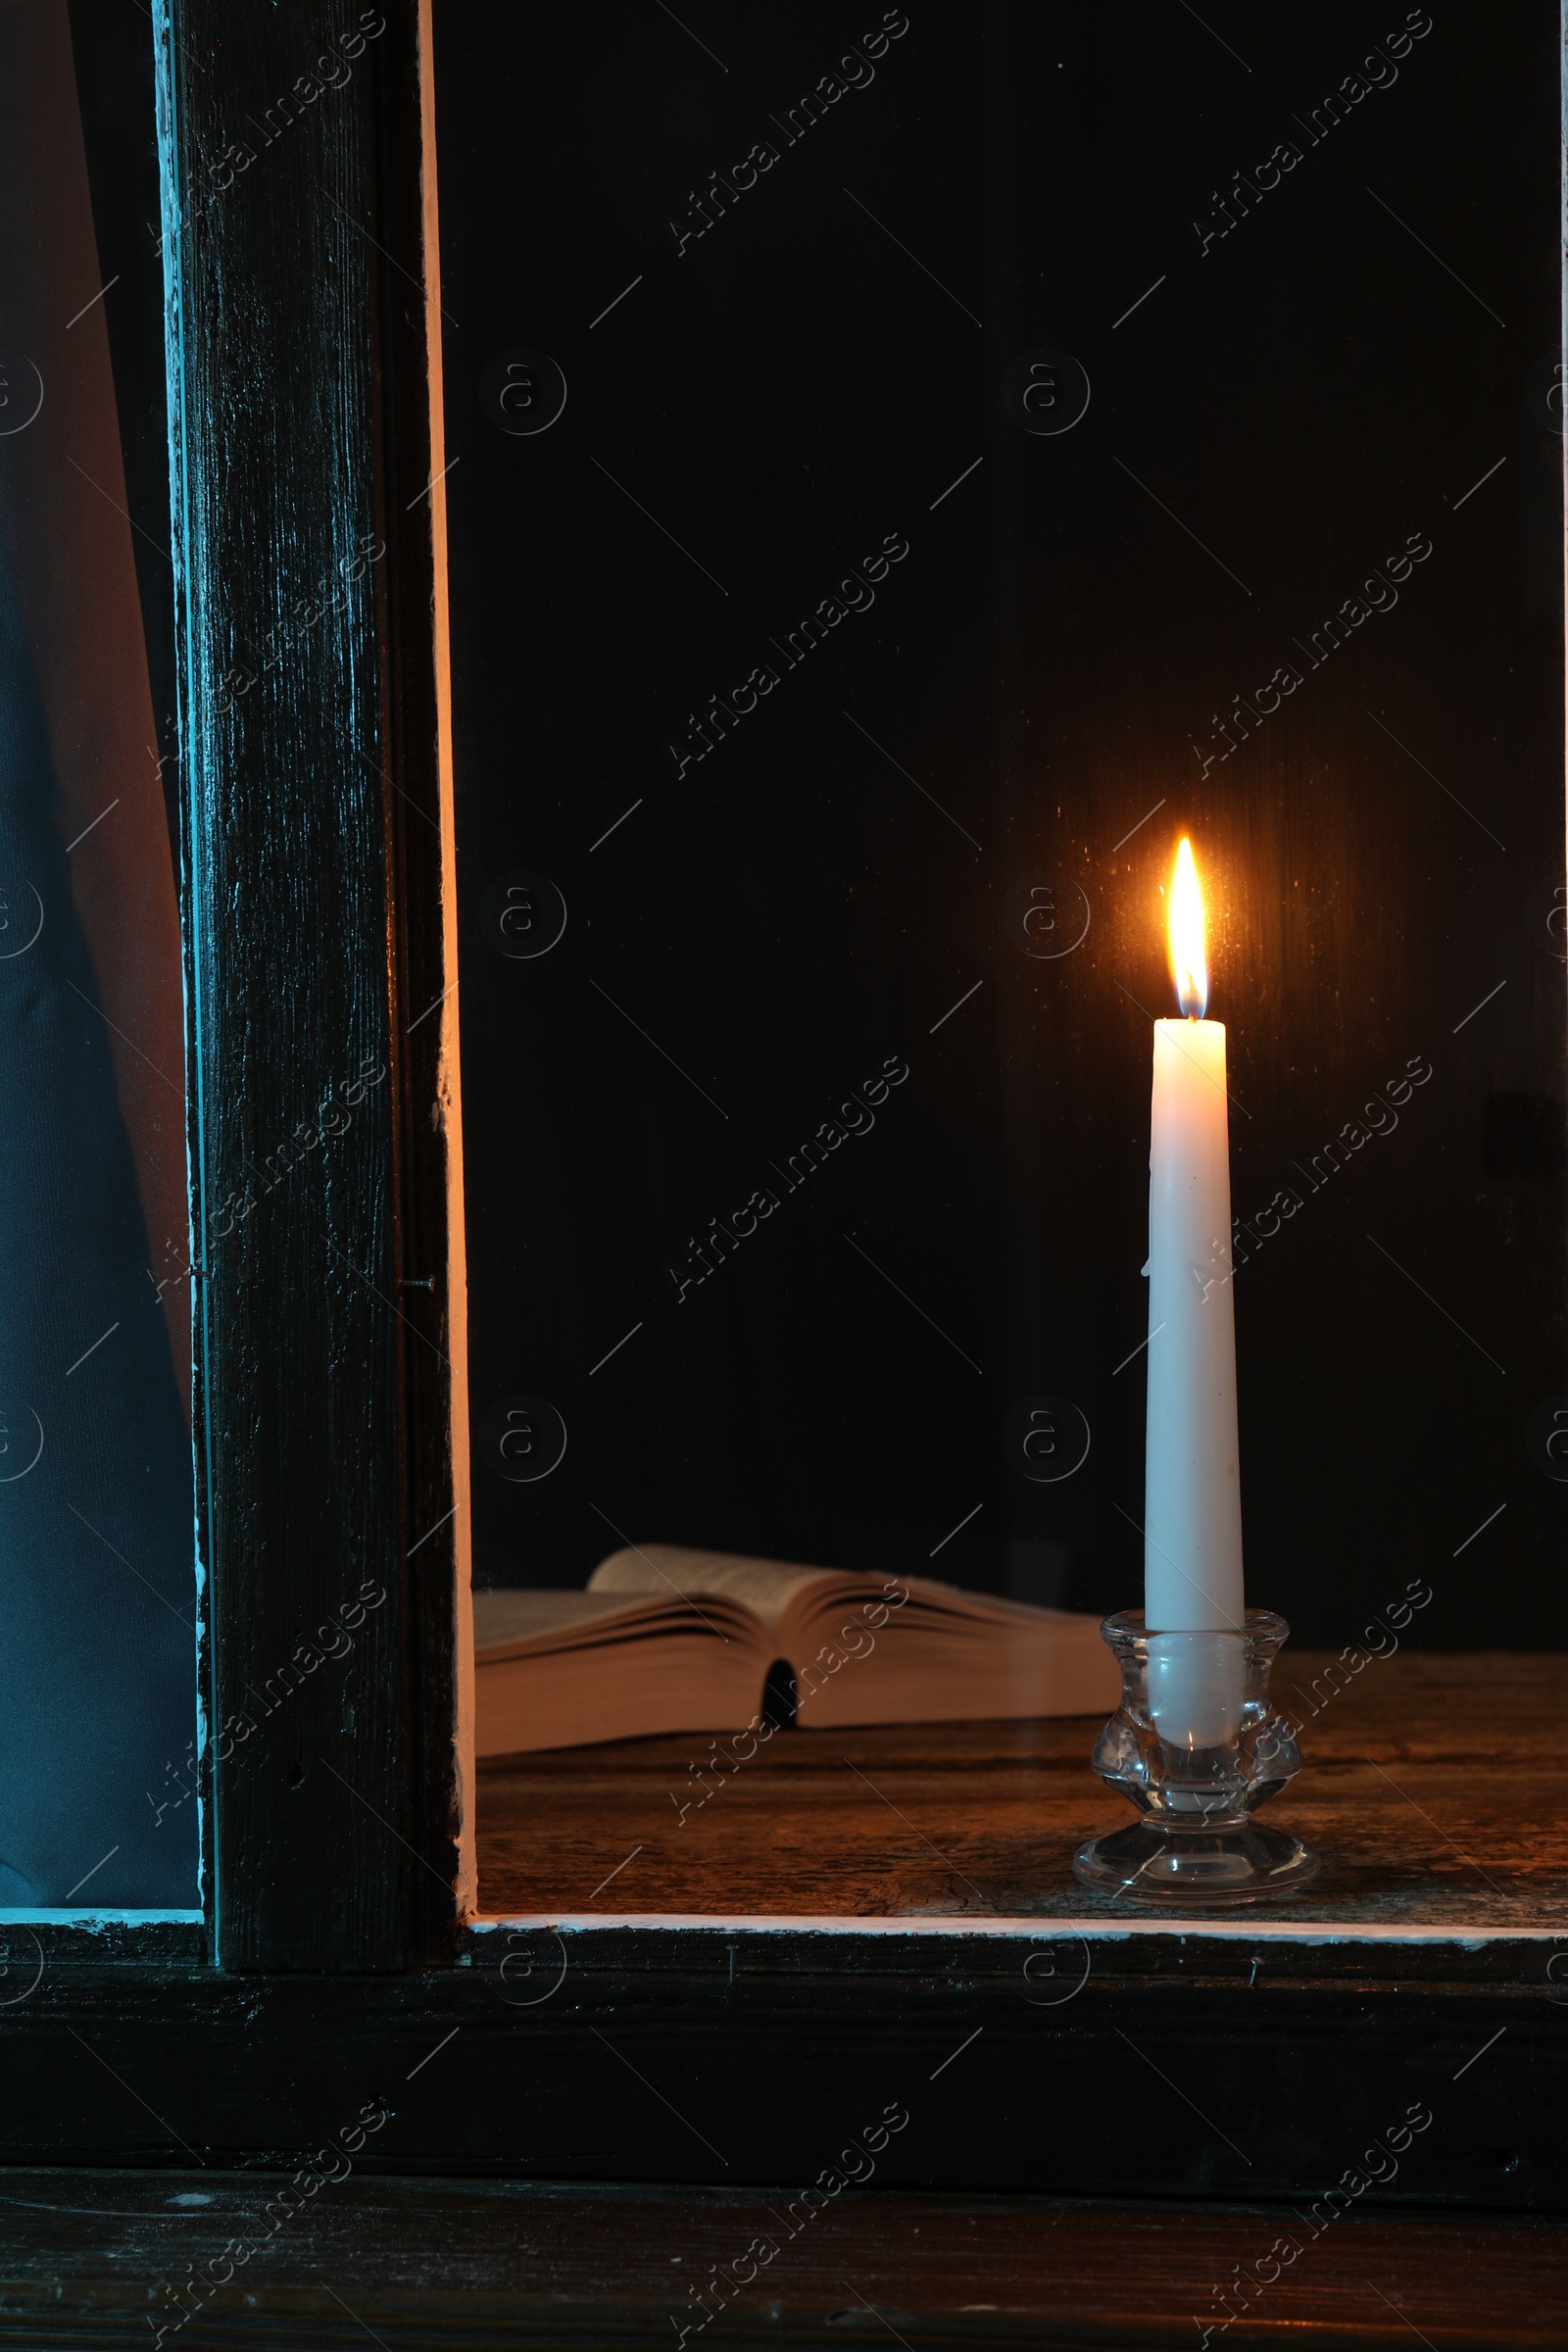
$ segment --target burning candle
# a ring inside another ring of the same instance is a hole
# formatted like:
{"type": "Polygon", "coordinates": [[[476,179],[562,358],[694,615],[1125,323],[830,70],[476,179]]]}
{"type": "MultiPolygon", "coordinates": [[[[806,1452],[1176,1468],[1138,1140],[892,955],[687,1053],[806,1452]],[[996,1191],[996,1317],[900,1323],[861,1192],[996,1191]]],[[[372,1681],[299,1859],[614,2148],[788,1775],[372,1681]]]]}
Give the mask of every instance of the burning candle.
{"type": "Polygon", "coordinates": [[[1245,1674],[1239,1643],[1212,1639],[1216,1633],[1241,1631],[1245,1615],[1233,1308],[1225,1027],[1204,1017],[1208,991],[1202,904],[1189,840],[1180,843],[1168,908],[1169,954],[1181,1017],[1154,1023],[1150,1208],[1148,1391],[1145,1526],[1145,1606],[1152,1716],[1163,1740],[1193,1750],[1230,1738],[1239,1716],[1245,1674]]]}

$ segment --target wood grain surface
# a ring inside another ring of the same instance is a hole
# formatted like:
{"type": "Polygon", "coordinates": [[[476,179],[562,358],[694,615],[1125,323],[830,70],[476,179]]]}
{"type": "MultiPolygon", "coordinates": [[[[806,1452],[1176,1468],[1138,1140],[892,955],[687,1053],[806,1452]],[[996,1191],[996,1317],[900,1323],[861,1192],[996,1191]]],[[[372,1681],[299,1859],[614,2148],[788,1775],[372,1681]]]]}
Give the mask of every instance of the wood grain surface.
{"type": "MultiPolygon", "coordinates": [[[[1099,1783],[1088,1762],[1099,1720],[1058,1720],[783,1733],[726,1779],[715,1771],[706,1736],[671,1737],[492,1760],[481,1765],[477,1805],[480,1901],[485,1914],[677,1913],[889,1916],[1109,1917],[1114,1906],[1075,1886],[1069,1865],[1076,1844],[1132,1814],[1099,1783]]],[[[1564,1766],[1556,1732],[1568,1693],[1568,1659],[1521,1654],[1400,1654],[1329,1677],[1327,1655],[1285,1650],[1276,1669],[1275,1693],[1300,1727],[1303,1772],[1264,1817],[1308,1838],[1324,1860],[1317,1885],[1271,1915],[1294,1922],[1483,1933],[1568,1926],[1568,1830],[1563,1823],[1564,1766]]]]}
{"type": "Polygon", "coordinates": [[[146,2346],[161,2324],[184,2352],[270,2343],[310,2348],[367,2343],[436,2348],[676,2342],[680,2326],[702,2316],[692,2292],[744,2259],[756,2239],[777,2251],[691,2342],[712,2352],[733,2344],[1189,2346],[1220,2312],[1222,2287],[1293,2230],[1302,2249],[1214,2343],[1540,2347],[1568,2343],[1568,2237],[1544,2226],[1355,2218],[1311,2238],[1286,2215],[1235,2207],[1203,2213],[1036,2200],[848,2195],[787,2236],[789,2186],[772,2195],[417,2180],[343,2181],[268,2241],[263,2206],[276,2184],[240,2173],[0,2175],[0,2344],[146,2346]],[[204,2298],[190,2278],[225,2279],[204,2298]]]}

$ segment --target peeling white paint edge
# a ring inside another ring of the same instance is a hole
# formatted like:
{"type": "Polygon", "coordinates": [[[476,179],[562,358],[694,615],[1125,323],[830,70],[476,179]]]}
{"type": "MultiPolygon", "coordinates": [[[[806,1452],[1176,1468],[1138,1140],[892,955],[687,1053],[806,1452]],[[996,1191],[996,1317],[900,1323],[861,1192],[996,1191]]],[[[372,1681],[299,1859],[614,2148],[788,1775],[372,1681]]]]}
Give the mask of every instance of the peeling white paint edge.
{"type": "Polygon", "coordinates": [[[989,1936],[1039,1941],[1064,1939],[1114,1941],[1142,1936],[1311,1945],[1347,1943],[1410,1944],[1447,1943],[1469,1951],[1506,1942],[1568,1942],[1568,1919],[1559,1927],[1523,1927],[1472,1932],[1450,1925],[1420,1923],[1393,1926],[1271,1919],[1200,1920],[1186,1917],[1129,1918],[1110,1926],[1102,1918],[883,1916],[558,1913],[476,1917],[469,1924],[473,1932],[552,1932],[572,1934],[633,1929],[651,1932],[705,1931],[714,1935],[804,1933],[843,1938],[856,1936],[989,1936]]]}
{"type": "Polygon", "coordinates": [[[72,1927],[88,1934],[99,1934],[112,1927],[139,1927],[168,1924],[204,1925],[204,1913],[199,1909],[131,1909],[88,1912],[77,1908],[28,1908],[0,1906],[0,1927],[16,1925],[30,1927],[44,1925],[72,1927]]]}

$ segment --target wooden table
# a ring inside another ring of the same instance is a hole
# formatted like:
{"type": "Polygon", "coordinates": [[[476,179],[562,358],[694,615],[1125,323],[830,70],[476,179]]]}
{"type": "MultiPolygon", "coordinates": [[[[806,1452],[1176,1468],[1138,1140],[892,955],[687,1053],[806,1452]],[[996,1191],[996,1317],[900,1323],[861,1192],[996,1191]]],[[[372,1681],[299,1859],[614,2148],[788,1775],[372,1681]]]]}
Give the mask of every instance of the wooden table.
{"type": "MultiPolygon", "coordinates": [[[[759,2240],[778,2241],[777,2198],[715,2190],[581,2189],[529,2183],[354,2179],[319,2195],[308,2219],[256,2252],[166,2344],[166,2352],[347,2352],[378,2342],[393,2352],[447,2352],[675,2347],[689,2292],[759,2240]]],[[[1028,2200],[868,2195],[845,2198],[778,2253],[718,2318],[690,2338],[691,2352],[836,2345],[941,2352],[1039,2345],[1056,2352],[1196,2352],[1220,2286],[1266,2252],[1290,2220],[1262,2208],[1181,2212],[1028,2200]]],[[[146,2352],[182,2306],[171,2288],[266,2233],[261,2211],[275,2182],[264,2174],[0,2174],[0,2345],[146,2352]]],[[[1213,2346],[1216,2352],[1309,2346],[1408,2352],[1539,2352],[1568,2344],[1568,2241],[1550,2226],[1348,2220],[1292,2262],[1213,2346]]]]}
{"type": "MultiPolygon", "coordinates": [[[[1071,1852],[1086,1837],[1133,1816],[1096,1778],[1087,1762],[1100,1719],[783,1732],[700,1802],[703,1786],[687,1768],[710,1757],[706,1737],[670,1737],[484,1761],[478,1772],[477,1826],[480,1906],[490,1915],[620,1918],[690,1916],[1109,1922],[1132,1907],[1088,1893],[1071,1879],[1071,1852]]],[[[1301,1727],[1302,1774],[1263,1817],[1305,1838],[1322,1853],[1323,1875],[1300,1898],[1243,1917],[1250,1931],[1341,1928],[1395,1937],[1434,1930],[1468,1936],[1568,1929],[1567,1657],[1561,1655],[1399,1653],[1348,1676],[1326,1655],[1284,1651],[1274,1689],[1301,1727]]]]}

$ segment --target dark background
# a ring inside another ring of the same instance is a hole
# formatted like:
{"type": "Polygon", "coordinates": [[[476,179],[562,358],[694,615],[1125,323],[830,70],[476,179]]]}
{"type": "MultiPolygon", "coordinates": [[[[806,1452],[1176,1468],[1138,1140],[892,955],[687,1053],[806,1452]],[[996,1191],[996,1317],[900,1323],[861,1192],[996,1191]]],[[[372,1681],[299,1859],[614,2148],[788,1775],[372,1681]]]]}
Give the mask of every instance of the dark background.
{"type": "Polygon", "coordinates": [[[1094,1609],[1141,1597],[1144,1368],[1145,1288],[1151,1018],[1172,1011],[1158,889],[1187,829],[1210,897],[1211,1013],[1229,1028],[1234,1206],[1248,1220],[1292,1184],[1303,1205],[1236,1277],[1248,1589],[1312,1643],[1348,1642],[1418,1574],[1436,1593],[1408,1638],[1458,1646],[1560,1644],[1563,1492],[1526,1446],[1531,1414],[1564,1389],[1564,963],[1548,918],[1563,873],[1561,440],[1547,395],[1559,344],[1557,11],[1536,0],[1496,26],[1447,10],[1328,131],[1311,117],[1407,12],[970,7],[912,0],[907,28],[795,144],[780,125],[882,11],[630,6],[554,13],[437,1],[435,16],[449,480],[472,1404],[476,1434],[520,1396],[554,1405],[569,1441],[546,1479],[510,1484],[476,1436],[472,1526],[478,1582],[574,1585],[624,1537],[919,1570],[1094,1609]],[[1070,1479],[1031,1486],[1002,1450],[1008,1410],[1041,1391],[1077,1404],[1093,1444],[1070,1479]],[[1039,347],[1074,355],[1092,387],[1081,422],[1054,437],[1021,430],[1002,396],[1009,364],[1039,347]],[[569,389],[547,433],[502,431],[478,389],[487,365],[521,348],[552,357],[569,389]],[[532,960],[500,953],[484,896],[518,871],[547,877],[568,909],[560,944],[532,960]],[[796,1194],[771,1170],[891,1055],[910,1076],[796,1194]],[[891,533],[910,552],[796,669],[770,648],[891,533]],[[1415,533],[1433,545],[1386,610],[1313,669],[1302,646],[1415,533]],[[1432,1080],[1318,1192],[1298,1170],[1415,1056],[1432,1080]],[[683,775],[668,746],[763,661],[780,684],[683,775]],[[1072,954],[1026,955],[1015,894],[1042,875],[1091,925],[1072,954]],[[683,1299],[693,1242],[766,1184],[781,1206],[683,1299]],[[1204,775],[1220,716],[1291,662],[1303,684],[1204,775]],[[692,198],[762,139],[779,160],[698,238],[692,198]],[[1216,195],[1290,139],[1302,160],[1222,238],[1216,195]]]}

